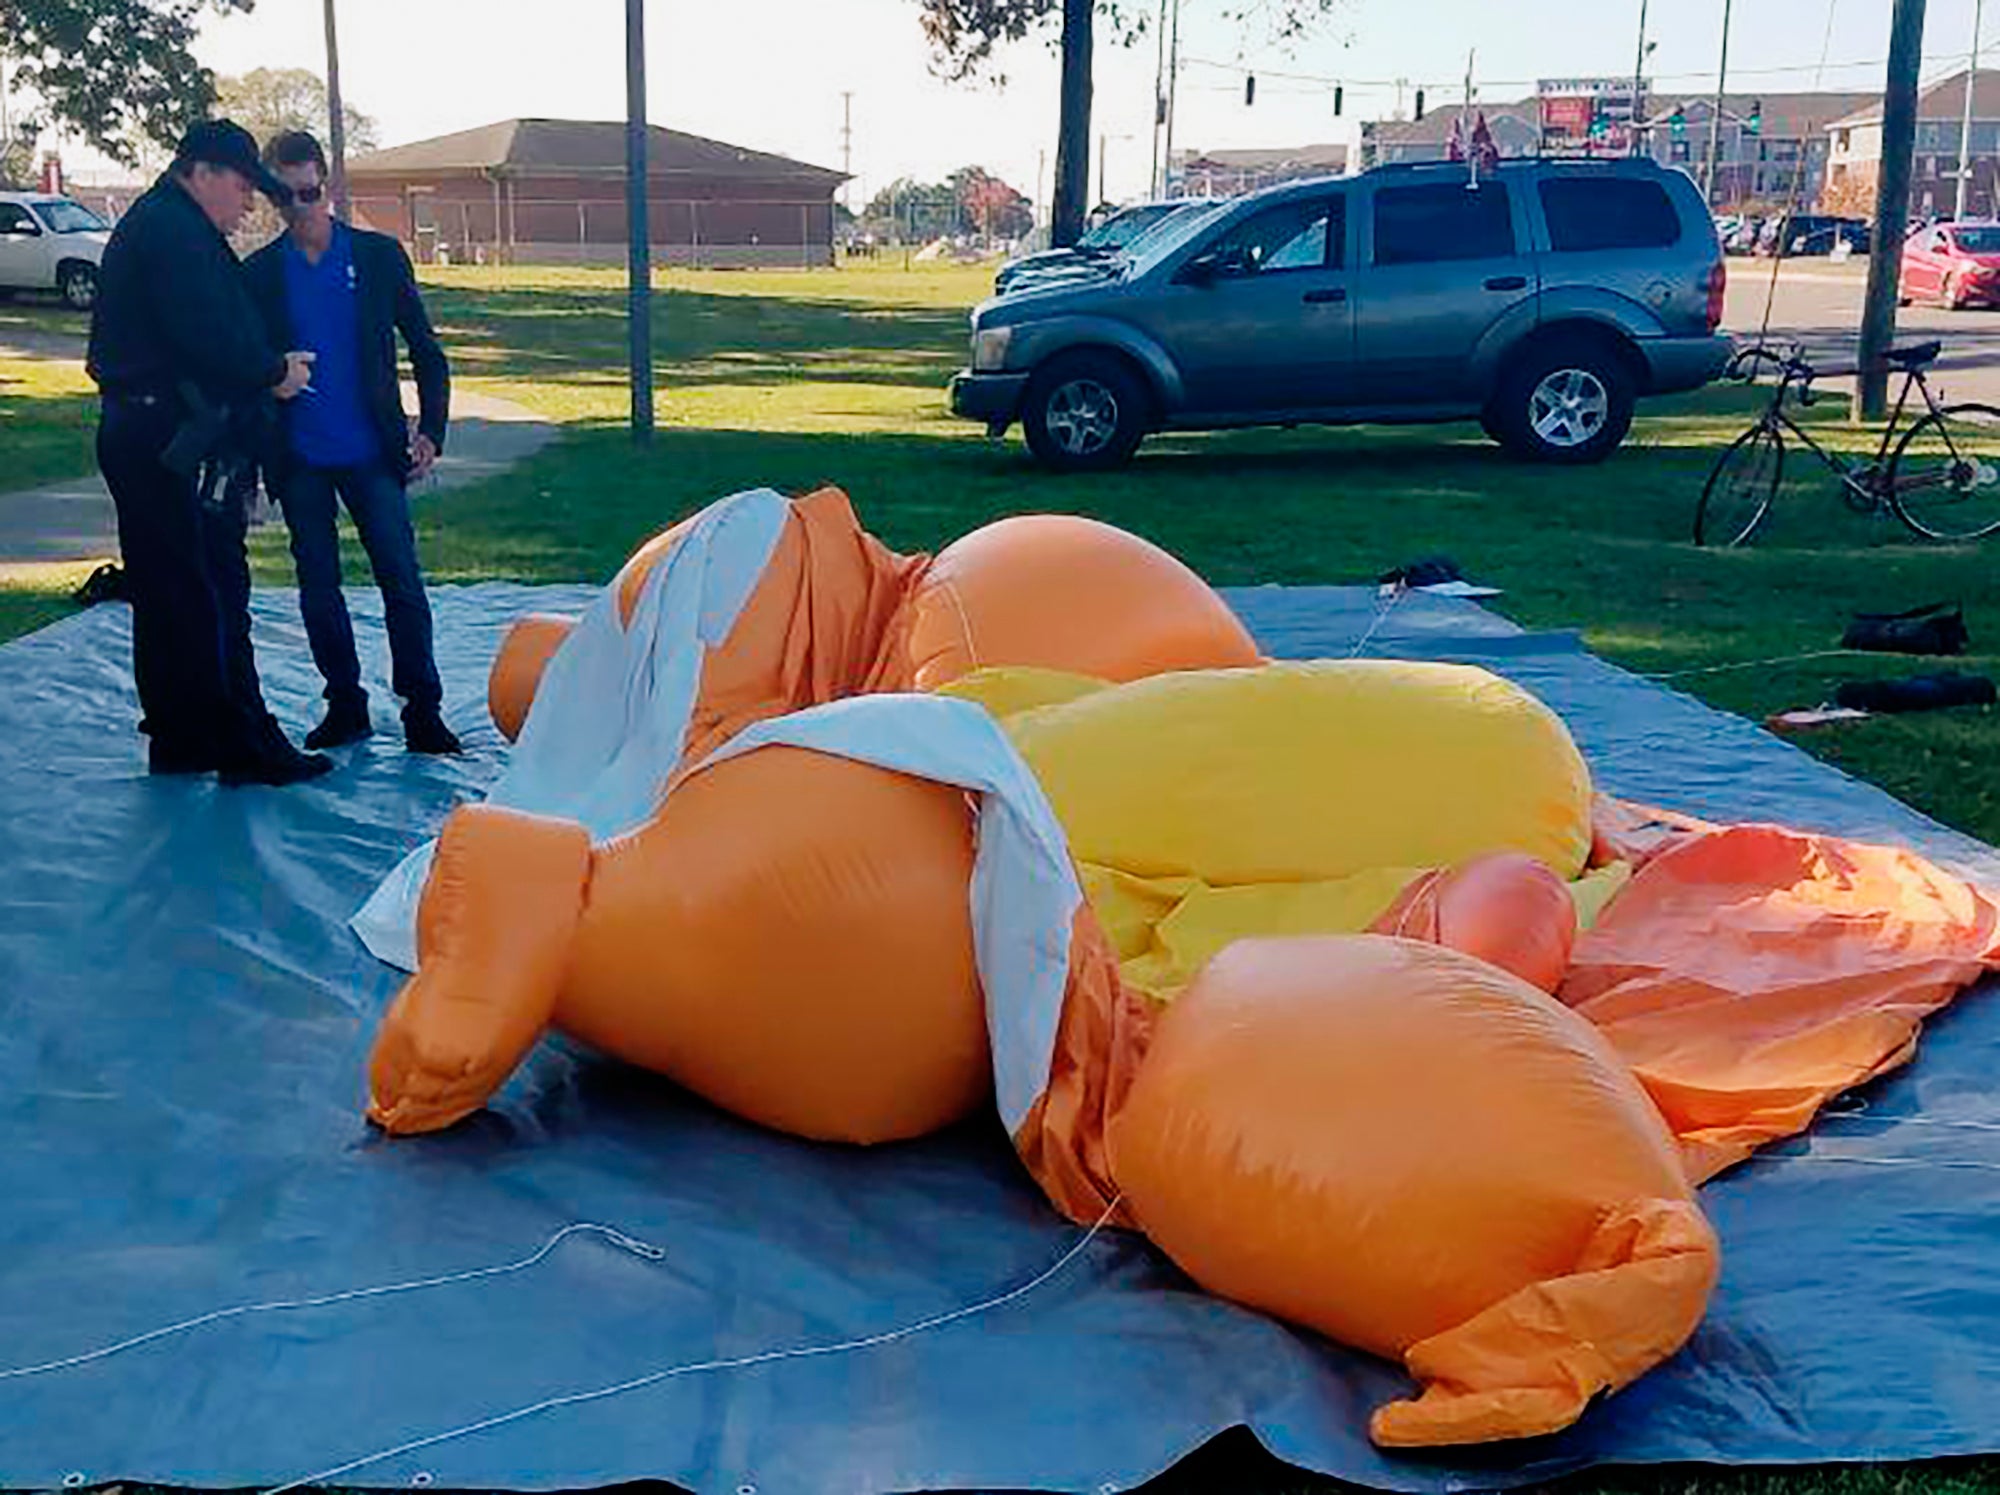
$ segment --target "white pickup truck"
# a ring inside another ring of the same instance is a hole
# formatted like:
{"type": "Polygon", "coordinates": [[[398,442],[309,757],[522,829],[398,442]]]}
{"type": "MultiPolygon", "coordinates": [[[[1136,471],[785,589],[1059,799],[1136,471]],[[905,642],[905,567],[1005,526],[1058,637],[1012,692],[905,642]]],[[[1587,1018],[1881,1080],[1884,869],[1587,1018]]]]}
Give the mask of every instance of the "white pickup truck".
{"type": "Polygon", "coordinates": [[[0,192],[0,300],[19,291],[57,291],[70,308],[87,312],[95,301],[98,269],[111,229],[97,214],[71,199],[43,194],[0,192]]]}

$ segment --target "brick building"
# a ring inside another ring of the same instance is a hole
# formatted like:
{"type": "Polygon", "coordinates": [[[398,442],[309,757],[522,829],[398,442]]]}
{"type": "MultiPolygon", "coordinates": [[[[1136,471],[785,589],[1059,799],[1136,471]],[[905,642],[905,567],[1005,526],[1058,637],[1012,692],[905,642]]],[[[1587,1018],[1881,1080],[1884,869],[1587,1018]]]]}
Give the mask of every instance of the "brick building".
{"type": "MultiPolygon", "coordinates": [[[[1967,74],[1963,70],[1923,90],[1919,97],[1909,211],[1920,216],[1951,213],[1955,210],[1967,74]]],[[[1882,111],[1878,97],[1826,126],[1831,142],[1828,197],[1841,210],[1872,215],[1882,152],[1882,111]]],[[[2000,71],[1980,69],[1974,77],[1969,165],[1972,175],[1967,204],[1968,217],[1990,218],[2000,215],[2000,71]]]]}
{"type": "MultiPolygon", "coordinates": [[[[355,221],[400,238],[420,260],[563,264],[622,262],[626,253],[625,126],[619,122],[516,119],[358,156],[347,164],[355,221]]],[[[833,260],[834,195],[846,178],[836,171],[653,125],[648,139],[652,252],[659,263],[721,267],[826,265],[833,260]]]]}

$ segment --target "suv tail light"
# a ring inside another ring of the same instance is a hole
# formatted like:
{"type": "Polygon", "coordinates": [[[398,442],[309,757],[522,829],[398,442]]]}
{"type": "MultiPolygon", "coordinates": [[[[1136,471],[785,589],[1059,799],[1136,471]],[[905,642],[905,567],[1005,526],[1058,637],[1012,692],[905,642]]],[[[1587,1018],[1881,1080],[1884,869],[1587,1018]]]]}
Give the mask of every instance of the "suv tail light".
{"type": "Polygon", "coordinates": [[[1723,318],[1727,280],[1726,260],[1718,260],[1709,269],[1704,284],[1707,297],[1706,315],[1708,331],[1713,334],[1720,325],[1723,318]]]}

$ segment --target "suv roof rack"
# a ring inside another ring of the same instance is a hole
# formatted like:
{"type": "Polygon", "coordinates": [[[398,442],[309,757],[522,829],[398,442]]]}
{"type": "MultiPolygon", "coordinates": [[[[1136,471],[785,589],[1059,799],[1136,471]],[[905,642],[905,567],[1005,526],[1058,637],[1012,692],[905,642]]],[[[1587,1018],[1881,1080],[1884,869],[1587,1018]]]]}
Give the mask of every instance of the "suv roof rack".
{"type": "MultiPolygon", "coordinates": [[[[1539,154],[1532,156],[1510,156],[1501,158],[1499,164],[1502,169],[1538,165],[1556,165],[1610,169],[1636,167],[1663,169],[1657,161],[1647,156],[1593,157],[1556,154],[1539,154]]],[[[1438,170],[1468,171],[1470,165],[1466,161],[1425,160],[1384,163],[1365,169],[1374,173],[1416,172],[1438,170]]]]}

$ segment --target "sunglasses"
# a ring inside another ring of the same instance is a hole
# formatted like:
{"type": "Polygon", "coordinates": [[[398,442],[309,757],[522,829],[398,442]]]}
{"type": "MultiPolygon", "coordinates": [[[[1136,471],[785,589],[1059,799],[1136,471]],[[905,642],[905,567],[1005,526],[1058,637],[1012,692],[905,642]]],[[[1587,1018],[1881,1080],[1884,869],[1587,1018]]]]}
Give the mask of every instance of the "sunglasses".
{"type": "Polygon", "coordinates": [[[309,205],[319,202],[325,194],[325,187],[318,185],[291,189],[291,201],[293,205],[309,205]]]}

